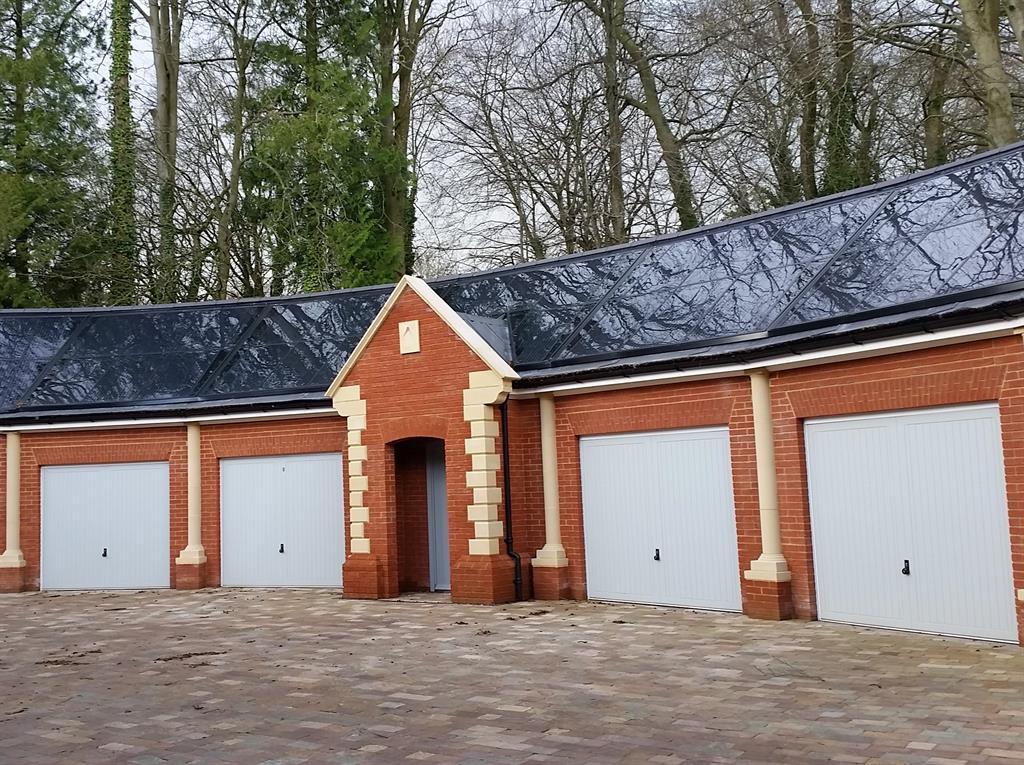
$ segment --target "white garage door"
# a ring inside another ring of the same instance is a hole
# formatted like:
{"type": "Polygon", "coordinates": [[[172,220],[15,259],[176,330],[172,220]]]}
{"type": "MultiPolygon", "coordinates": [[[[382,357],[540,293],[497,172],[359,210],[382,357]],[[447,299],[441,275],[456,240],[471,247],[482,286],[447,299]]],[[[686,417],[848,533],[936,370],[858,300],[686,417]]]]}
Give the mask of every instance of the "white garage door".
{"type": "Polygon", "coordinates": [[[1016,641],[1008,520],[998,410],[993,405],[810,421],[805,426],[814,555],[819,617],[826,620],[1000,640],[1016,641]]]}
{"type": "Polygon", "coordinates": [[[344,561],[344,512],[342,488],[342,458],[339,453],[221,460],[221,577],[223,586],[338,586],[341,582],[341,568],[344,561]]]}
{"type": "Polygon", "coordinates": [[[169,471],[167,462],[42,467],[41,475],[41,588],[46,589],[107,589],[168,587],[170,582],[169,501],[169,471]]]}
{"type": "Polygon", "coordinates": [[[728,431],[724,427],[580,439],[588,595],[592,598],[737,611],[741,607],[735,515],[733,502],[728,431]]]}

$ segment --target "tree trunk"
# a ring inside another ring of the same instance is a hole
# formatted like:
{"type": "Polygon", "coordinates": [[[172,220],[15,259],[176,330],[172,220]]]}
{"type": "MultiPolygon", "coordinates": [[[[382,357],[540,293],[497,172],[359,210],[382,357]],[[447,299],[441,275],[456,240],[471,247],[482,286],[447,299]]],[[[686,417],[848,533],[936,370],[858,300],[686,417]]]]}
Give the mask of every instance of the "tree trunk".
{"type": "Polygon", "coordinates": [[[111,12],[111,37],[112,49],[110,98],[112,114],[110,131],[111,215],[111,248],[109,296],[111,304],[131,304],[137,301],[136,283],[138,255],[135,209],[136,196],[135,187],[136,153],[134,124],[130,101],[131,33],[132,17],[130,0],[113,0],[111,12]]]}
{"type": "Polygon", "coordinates": [[[171,302],[178,298],[175,219],[176,203],[176,164],[178,129],[178,83],[180,67],[180,40],[185,0],[150,0],[148,17],[153,51],[157,100],[154,113],[159,206],[158,219],[159,243],[154,279],[153,297],[156,302],[171,302]]]}
{"type": "Polygon", "coordinates": [[[855,113],[855,97],[852,79],[854,67],[854,34],[852,0],[838,0],[836,7],[835,44],[836,63],[829,102],[828,126],[826,140],[826,157],[822,183],[822,193],[829,194],[853,188],[858,185],[857,173],[854,164],[854,154],[852,144],[855,113]]]}
{"type": "Polygon", "coordinates": [[[976,73],[984,92],[983,98],[987,120],[988,137],[991,146],[998,147],[1017,141],[1017,132],[1014,120],[1010,88],[1010,80],[1002,59],[999,35],[1000,6],[996,0],[957,0],[962,13],[964,27],[977,59],[976,73]]]}
{"type": "Polygon", "coordinates": [[[232,258],[232,238],[234,218],[238,203],[242,160],[241,156],[244,133],[245,102],[248,96],[247,81],[250,49],[246,39],[234,33],[233,46],[235,53],[236,77],[236,91],[232,109],[232,140],[227,192],[225,202],[218,219],[217,232],[217,274],[214,297],[221,299],[227,298],[230,278],[230,266],[232,258]]]}
{"type": "MultiPolygon", "coordinates": [[[[13,127],[12,132],[12,169],[20,184],[27,183],[30,176],[28,158],[29,129],[27,110],[28,87],[25,66],[27,57],[25,31],[25,0],[14,0],[12,15],[14,27],[14,70],[16,74],[13,93],[12,116],[13,127]]],[[[29,250],[28,233],[29,227],[25,226],[15,238],[10,266],[15,280],[23,283],[29,280],[29,250]]],[[[25,190],[22,186],[22,202],[28,203],[24,195],[25,190]]],[[[24,214],[30,218],[33,212],[28,208],[24,214]]]]}
{"type": "Polygon", "coordinates": [[[933,167],[947,163],[949,156],[945,133],[945,106],[947,99],[947,85],[953,59],[934,52],[931,61],[925,96],[922,103],[923,113],[923,125],[925,156],[925,167],[933,167]]]}
{"type": "Polygon", "coordinates": [[[398,41],[398,20],[388,0],[375,0],[374,7],[377,20],[378,52],[378,76],[380,87],[378,98],[378,115],[381,147],[384,154],[384,167],[380,178],[384,221],[388,246],[388,270],[396,281],[406,270],[406,217],[403,168],[405,155],[398,141],[398,128],[396,124],[395,81],[395,48],[398,41]]]}
{"type": "Polygon", "coordinates": [[[604,92],[608,123],[607,133],[610,236],[611,243],[620,243],[626,241],[625,216],[625,199],[622,174],[623,166],[622,148],[623,134],[618,66],[618,41],[614,30],[623,23],[624,9],[622,0],[604,0],[605,6],[604,28],[605,32],[604,71],[604,92]]]}

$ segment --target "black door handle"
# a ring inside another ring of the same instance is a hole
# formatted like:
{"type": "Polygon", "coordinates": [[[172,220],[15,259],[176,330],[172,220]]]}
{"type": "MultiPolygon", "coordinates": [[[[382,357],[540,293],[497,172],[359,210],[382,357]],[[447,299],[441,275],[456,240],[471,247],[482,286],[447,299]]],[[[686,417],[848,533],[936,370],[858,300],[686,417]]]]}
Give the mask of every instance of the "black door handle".
{"type": "Polygon", "coordinates": [[[910,575],[910,561],[905,559],[903,567],[901,573],[906,576],[910,575]]]}
{"type": "Polygon", "coordinates": [[[660,548],[656,548],[654,552],[654,554],[653,558],[656,562],[661,560],[660,555],[660,548]]]}
{"type": "Polygon", "coordinates": [[[108,557],[108,551],[106,547],[103,549],[101,557],[105,557],[104,558],[108,557]]]}
{"type": "Polygon", "coordinates": [[[285,548],[283,543],[280,544],[279,553],[283,553],[285,552],[285,548]]]}

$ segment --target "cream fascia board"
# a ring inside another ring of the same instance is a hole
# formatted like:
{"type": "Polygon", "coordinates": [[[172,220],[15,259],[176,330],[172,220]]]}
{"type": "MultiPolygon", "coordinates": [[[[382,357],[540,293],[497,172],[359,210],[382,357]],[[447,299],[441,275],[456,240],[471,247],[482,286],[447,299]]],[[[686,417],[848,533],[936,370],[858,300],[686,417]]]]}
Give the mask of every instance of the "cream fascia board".
{"type": "Polygon", "coordinates": [[[252,412],[218,415],[164,418],[147,418],[31,424],[8,426],[0,426],[0,433],[21,432],[101,430],[179,426],[191,423],[204,424],[214,424],[232,422],[252,422],[270,420],[302,419],[336,414],[332,407],[322,407],[309,409],[262,412],[252,412]]]}
{"type": "Polygon", "coordinates": [[[665,372],[630,375],[588,381],[555,384],[511,392],[511,398],[531,398],[548,393],[556,396],[575,395],[632,387],[646,387],[686,381],[695,381],[745,376],[756,370],[778,371],[882,356],[1024,333],[1024,319],[1017,318],[927,333],[922,333],[866,343],[845,345],[801,354],[792,354],[764,359],[750,364],[734,364],[665,372]]]}
{"type": "Polygon", "coordinates": [[[455,311],[423,280],[415,276],[405,275],[398,283],[362,337],[329,387],[325,395],[330,398],[337,391],[377,332],[392,309],[406,289],[411,289],[431,308],[490,369],[503,378],[510,380],[520,379],[518,373],[455,311]]]}

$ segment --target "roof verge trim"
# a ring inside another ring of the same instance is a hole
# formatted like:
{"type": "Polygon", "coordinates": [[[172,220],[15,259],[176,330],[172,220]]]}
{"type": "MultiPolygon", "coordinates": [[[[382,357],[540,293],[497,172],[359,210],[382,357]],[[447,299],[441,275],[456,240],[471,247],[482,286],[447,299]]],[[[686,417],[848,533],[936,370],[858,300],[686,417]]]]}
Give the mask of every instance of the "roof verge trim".
{"type": "Polygon", "coordinates": [[[422,279],[408,274],[401,279],[375,317],[325,393],[326,397],[332,397],[355,366],[363,353],[379,330],[387,316],[406,289],[411,289],[491,370],[506,380],[518,380],[519,375],[486,341],[478,332],[449,305],[422,279]]]}

